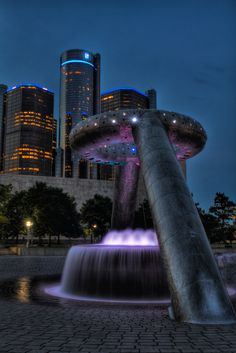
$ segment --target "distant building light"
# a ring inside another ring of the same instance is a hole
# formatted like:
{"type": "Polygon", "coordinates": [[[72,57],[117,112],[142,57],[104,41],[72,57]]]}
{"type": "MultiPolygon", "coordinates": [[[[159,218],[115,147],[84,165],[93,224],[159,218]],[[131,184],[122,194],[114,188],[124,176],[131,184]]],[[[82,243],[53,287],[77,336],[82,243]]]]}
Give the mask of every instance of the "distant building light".
{"type": "Polygon", "coordinates": [[[174,125],[176,122],[176,120],[173,120],[174,125]]]}
{"type": "Polygon", "coordinates": [[[113,118],[112,123],[116,123],[116,120],[114,119],[113,118]]]}
{"type": "Polygon", "coordinates": [[[143,96],[147,97],[147,95],[133,88],[129,87],[116,87],[118,88],[114,88],[101,93],[101,95],[106,95],[104,94],[112,93],[116,91],[122,90],[133,91],[143,96]]]}
{"type": "Polygon", "coordinates": [[[91,63],[83,60],[69,60],[64,62],[60,65],[63,66],[67,64],[74,63],[80,63],[89,65],[93,67],[95,66],[91,63]]]}
{"type": "Polygon", "coordinates": [[[8,92],[18,88],[22,88],[26,87],[31,88],[35,88],[33,89],[37,88],[44,89],[42,90],[48,91],[52,93],[52,91],[50,91],[45,87],[41,86],[37,84],[29,83],[21,83],[23,84],[19,84],[9,88],[7,91],[8,92]]]}
{"type": "Polygon", "coordinates": [[[138,121],[137,117],[133,117],[132,120],[132,122],[136,123],[138,121]]]}

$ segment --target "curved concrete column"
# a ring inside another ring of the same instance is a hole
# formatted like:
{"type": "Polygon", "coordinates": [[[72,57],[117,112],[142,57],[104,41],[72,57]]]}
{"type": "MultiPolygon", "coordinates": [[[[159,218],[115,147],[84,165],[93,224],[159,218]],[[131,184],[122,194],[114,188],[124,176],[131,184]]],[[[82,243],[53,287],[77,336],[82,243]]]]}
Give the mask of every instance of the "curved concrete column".
{"type": "Polygon", "coordinates": [[[123,166],[117,166],[115,180],[115,184],[113,201],[113,205],[111,227],[113,229],[124,229],[132,227],[133,223],[136,203],[137,188],[138,184],[139,170],[139,166],[133,161],[129,161],[123,166]]]}
{"type": "Polygon", "coordinates": [[[138,151],[142,171],[157,233],[159,237],[161,252],[168,278],[169,287],[171,294],[173,315],[176,320],[193,323],[207,323],[211,324],[220,323],[235,323],[235,314],[223,284],[209,243],[195,206],[174,153],[173,149],[168,139],[167,134],[159,118],[159,112],[144,112],[139,123],[133,129],[133,135],[138,151]]]}

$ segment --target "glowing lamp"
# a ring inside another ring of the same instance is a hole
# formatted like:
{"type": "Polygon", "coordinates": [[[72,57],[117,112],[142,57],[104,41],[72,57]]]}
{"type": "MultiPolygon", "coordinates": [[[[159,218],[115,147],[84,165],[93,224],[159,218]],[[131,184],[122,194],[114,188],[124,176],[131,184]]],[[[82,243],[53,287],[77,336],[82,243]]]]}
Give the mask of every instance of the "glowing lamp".
{"type": "Polygon", "coordinates": [[[26,227],[29,228],[33,225],[33,222],[30,220],[26,220],[25,223],[26,227]]]}

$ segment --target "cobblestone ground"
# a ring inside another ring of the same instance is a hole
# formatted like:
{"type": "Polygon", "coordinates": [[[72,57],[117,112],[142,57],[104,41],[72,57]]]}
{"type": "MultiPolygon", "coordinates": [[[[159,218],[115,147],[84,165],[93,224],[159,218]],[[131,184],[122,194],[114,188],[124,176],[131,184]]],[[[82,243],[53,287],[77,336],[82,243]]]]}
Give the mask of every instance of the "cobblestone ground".
{"type": "MultiPolygon", "coordinates": [[[[236,353],[236,325],[216,326],[181,324],[169,320],[166,307],[161,308],[156,306],[109,304],[81,302],[70,302],[46,297],[40,301],[28,300],[22,296],[21,301],[12,298],[9,291],[9,298],[2,296],[0,300],[0,353],[47,353],[72,352],[95,353],[99,352],[104,353],[179,353],[183,352],[190,353],[212,353],[221,352],[236,353]]],[[[0,266],[2,265],[0,258],[0,266]]]]}

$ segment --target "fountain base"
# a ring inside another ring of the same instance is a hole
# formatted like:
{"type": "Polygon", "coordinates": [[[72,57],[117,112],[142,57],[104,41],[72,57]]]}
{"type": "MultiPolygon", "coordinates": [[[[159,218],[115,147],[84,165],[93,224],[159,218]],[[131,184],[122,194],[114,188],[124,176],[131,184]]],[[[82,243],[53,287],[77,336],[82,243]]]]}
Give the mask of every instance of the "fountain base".
{"type": "Polygon", "coordinates": [[[98,245],[85,245],[81,246],[75,246],[70,249],[66,261],[63,273],[61,285],[57,290],[61,296],[74,298],[72,297],[84,298],[92,300],[133,301],[158,301],[169,297],[168,285],[162,263],[158,246],[120,246],[98,245]]]}

